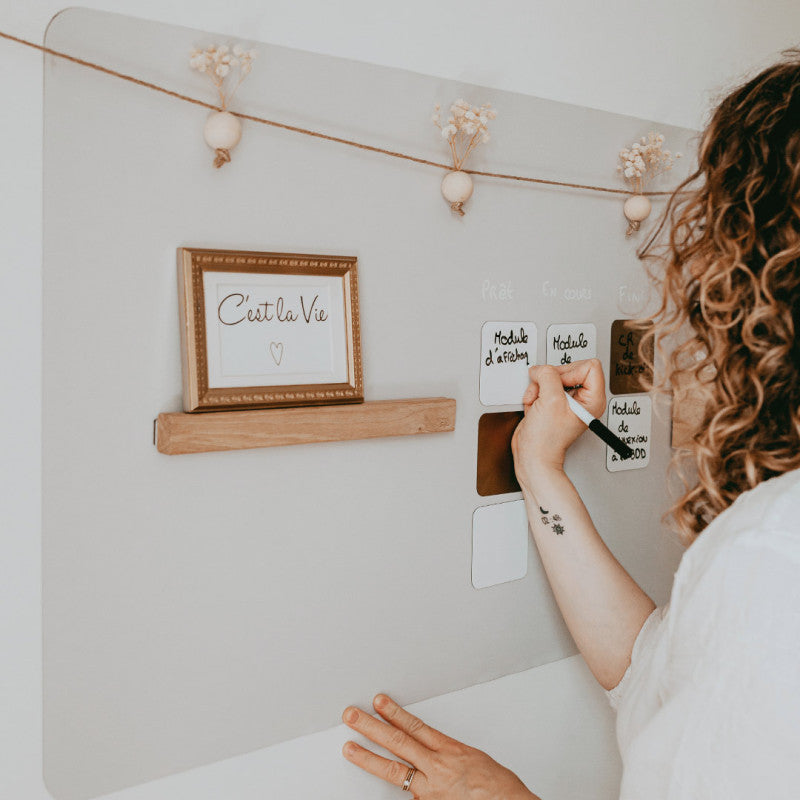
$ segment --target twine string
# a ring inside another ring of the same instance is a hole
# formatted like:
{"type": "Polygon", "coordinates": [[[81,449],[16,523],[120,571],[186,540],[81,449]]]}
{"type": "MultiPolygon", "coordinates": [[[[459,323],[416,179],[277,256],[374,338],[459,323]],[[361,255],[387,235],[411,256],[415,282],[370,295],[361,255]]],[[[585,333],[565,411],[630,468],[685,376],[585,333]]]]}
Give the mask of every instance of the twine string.
{"type": "Polygon", "coordinates": [[[630,220],[626,232],[626,238],[631,236],[635,232],[640,231],[640,221],[636,220],[630,220]]]}
{"type": "MultiPolygon", "coordinates": [[[[47,54],[169,96],[214,111],[220,111],[222,107],[198,99],[84,59],[79,58],[4,32],[0,30],[0,37],[40,51],[47,54]]],[[[258,116],[229,111],[241,119],[333,142],[371,152],[449,171],[453,169],[453,165],[383,148],[258,116]]],[[[627,195],[632,194],[631,190],[545,179],[536,177],[467,169],[461,171],[477,176],[604,193],[627,195]]],[[[231,158],[229,153],[216,150],[215,166],[219,167],[231,158]]],[[[648,196],[663,196],[672,194],[672,191],[650,191],[638,193],[648,196]]]]}
{"type": "Polygon", "coordinates": [[[219,168],[231,161],[230,151],[226,148],[216,148],[215,152],[214,167],[219,168]]]}

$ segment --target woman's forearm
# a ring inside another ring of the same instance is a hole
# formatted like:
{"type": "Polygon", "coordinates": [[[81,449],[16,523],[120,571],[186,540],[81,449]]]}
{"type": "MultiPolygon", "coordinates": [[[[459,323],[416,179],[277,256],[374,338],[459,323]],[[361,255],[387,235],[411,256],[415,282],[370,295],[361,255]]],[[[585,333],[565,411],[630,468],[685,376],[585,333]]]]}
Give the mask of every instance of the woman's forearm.
{"type": "Polygon", "coordinates": [[[566,623],[589,668],[604,688],[611,689],[617,684],[628,666],[634,641],[644,622],[655,607],[653,602],[617,561],[599,535],[584,504],[570,480],[562,469],[543,467],[522,487],[531,529],[552,589],[566,623]]]}

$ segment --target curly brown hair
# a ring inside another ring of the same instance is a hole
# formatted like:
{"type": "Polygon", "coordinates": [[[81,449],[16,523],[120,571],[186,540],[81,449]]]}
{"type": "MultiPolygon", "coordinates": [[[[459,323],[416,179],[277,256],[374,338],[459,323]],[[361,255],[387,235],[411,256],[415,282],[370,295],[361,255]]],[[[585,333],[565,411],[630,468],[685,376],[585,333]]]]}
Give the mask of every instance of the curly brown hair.
{"type": "Polygon", "coordinates": [[[687,386],[704,408],[687,450],[675,454],[679,473],[686,457],[697,469],[670,513],[683,540],[690,544],[706,525],[743,492],[772,477],[800,467],[800,336],[800,218],[800,50],[791,50],[781,60],[729,94],[716,109],[702,137],[697,170],[681,183],[669,200],[661,221],[638,255],[651,266],[650,275],[660,286],[660,309],[645,321],[641,352],[645,356],[654,343],[666,366],[662,388],[687,386]]]}

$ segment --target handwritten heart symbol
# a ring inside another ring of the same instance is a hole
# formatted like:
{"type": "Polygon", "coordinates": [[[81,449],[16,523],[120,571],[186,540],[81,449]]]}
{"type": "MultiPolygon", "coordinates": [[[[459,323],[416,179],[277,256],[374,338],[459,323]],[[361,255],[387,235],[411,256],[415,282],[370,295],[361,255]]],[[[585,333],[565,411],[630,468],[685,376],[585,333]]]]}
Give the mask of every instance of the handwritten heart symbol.
{"type": "Polygon", "coordinates": [[[272,357],[276,364],[276,365],[280,365],[282,358],[283,354],[284,346],[282,342],[270,342],[270,352],[272,357]]]}

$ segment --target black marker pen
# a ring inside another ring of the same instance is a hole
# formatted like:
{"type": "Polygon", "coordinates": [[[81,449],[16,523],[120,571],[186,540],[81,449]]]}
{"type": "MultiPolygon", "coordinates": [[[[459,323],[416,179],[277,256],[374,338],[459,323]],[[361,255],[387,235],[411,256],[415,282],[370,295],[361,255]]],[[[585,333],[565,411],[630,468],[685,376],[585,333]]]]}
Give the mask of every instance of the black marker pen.
{"type": "Polygon", "coordinates": [[[611,431],[599,420],[595,418],[568,393],[565,392],[570,408],[576,416],[582,420],[589,428],[594,433],[620,455],[621,459],[625,460],[633,456],[634,452],[631,448],[611,431]]]}

